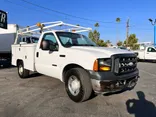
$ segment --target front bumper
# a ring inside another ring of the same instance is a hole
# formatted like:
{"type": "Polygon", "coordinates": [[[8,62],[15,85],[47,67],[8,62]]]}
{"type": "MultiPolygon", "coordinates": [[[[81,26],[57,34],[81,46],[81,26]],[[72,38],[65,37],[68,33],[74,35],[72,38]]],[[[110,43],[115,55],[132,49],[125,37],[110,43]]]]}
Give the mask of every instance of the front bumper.
{"type": "Polygon", "coordinates": [[[135,86],[137,82],[139,77],[139,73],[138,69],[134,71],[134,72],[122,75],[118,75],[118,76],[111,72],[112,71],[108,72],[99,72],[89,71],[90,77],[91,77],[91,81],[93,89],[96,93],[106,93],[119,91],[125,88],[134,88],[134,86],[135,86]]]}

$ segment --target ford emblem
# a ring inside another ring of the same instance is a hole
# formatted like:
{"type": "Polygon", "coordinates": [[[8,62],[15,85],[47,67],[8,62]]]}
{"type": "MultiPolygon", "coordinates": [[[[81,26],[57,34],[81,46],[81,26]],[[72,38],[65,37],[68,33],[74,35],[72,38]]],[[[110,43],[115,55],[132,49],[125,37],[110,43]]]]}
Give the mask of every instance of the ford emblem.
{"type": "Polygon", "coordinates": [[[133,62],[129,62],[128,64],[129,66],[133,66],[133,62]]]}

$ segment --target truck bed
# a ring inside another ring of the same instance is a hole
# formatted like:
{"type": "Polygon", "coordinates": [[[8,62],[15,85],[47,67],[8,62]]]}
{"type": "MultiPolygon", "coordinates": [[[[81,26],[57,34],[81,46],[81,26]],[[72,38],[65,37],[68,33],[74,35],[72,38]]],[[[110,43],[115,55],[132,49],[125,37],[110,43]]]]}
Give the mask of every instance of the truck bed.
{"type": "Polygon", "coordinates": [[[23,60],[25,70],[26,69],[28,69],[32,71],[36,71],[35,66],[35,53],[36,45],[38,45],[34,43],[32,44],[25,44],[19,45],[21,44],[12,45],[12,65],[15,65],[16,67],[17,63],[17,57],[18,59],[19,60],[23,60]]]}

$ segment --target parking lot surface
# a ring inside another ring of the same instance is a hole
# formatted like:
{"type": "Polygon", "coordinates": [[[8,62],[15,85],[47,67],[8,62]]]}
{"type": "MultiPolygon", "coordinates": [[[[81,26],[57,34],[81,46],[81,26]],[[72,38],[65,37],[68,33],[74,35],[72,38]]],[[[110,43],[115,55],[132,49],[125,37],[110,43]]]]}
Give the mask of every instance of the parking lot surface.
{"type": "Polygon", "coordinates": [[[20,79],[17,73],[17,68],[0,68],[0,117],[156,117],[156,63],[152,63],[140,62],[138,66],[140,73],[140,78],[136,87],[131,91],[127,91],[122,93],[107,95],[100,95],[93,98],[85,102],[81,103],[76,103],[70,100],[67,95],[65,91],[64,84],[59,80],[42,75],[32,75],[32,77],[27,79],[20,79]]]}

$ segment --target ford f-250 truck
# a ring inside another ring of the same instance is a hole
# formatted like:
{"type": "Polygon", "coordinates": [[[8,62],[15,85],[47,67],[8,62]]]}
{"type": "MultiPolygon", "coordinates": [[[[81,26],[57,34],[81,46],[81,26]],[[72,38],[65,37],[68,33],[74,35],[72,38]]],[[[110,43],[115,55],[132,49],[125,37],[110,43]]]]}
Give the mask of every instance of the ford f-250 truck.
{"type": "Polygon", "coordinates": [[[39,30],[41,34],[38,43],[28,44],[17,44],[19,38],[17,37],[16,41],[12,46],[12,65],[16,65],[18,69],[18,73],[21,78],[25,78],[29,76],[29,72],[32,71],[36,72],[55,78],[59,79],[65,83],[65,88],[67,93],[71,100],[77,102],[81,102],[89,99],[93,91],[97,93],[104,93],[118,91],[122,90],[126,88],[134,88],[138,80],[139,72],[137,68],[137,59],[135,54],[129,51],[125,50],[109,48],[99,47],[93,42],[88,38],[84,35],[80,34],[80,32],[87,31],[91,29],[79,26],[68,24],[58,21],[59,22],[41,23],[36,24],[39,28],[34,29],[35,26],[30,26],[28,31],[19,31],[18,35],[23,35],[26,33],[31,33],[39,30]],[[70,26],[70,28],[57,30],[56,27],[54,30],[54,27],[58,26],[62,27],[63,25],[70,26]],[[31,27],[33,28],[31,31],[31,27]]]}

